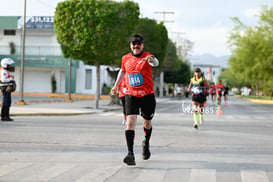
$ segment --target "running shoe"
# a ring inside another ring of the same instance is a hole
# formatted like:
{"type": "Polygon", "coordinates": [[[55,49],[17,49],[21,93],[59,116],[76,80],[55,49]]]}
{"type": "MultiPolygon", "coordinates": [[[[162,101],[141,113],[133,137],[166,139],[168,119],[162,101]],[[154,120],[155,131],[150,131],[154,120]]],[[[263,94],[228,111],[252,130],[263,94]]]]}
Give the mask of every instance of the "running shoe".
{"type": "Polygon", "coordinates": [[[148,160],[150,158],[151,154],[149,148],[149,144],[146,144],[144,140],[142,143],[143,150],[142,151],[142,156],[143,160],[148,160]]]}
{"type": "Polygon", "coordinates": [[[134,154],[130,153],[129,152],[125,158],[124,158],[123,162],[127,164],[128,165],[136,165],[135,160],[134,154]]]}
{"type": "Polygon", "coordinates": [[[195,123],[193,127],[196,129],[198,129],[198,125],[196,124],[195,123]]]}
{"type": "Polygon", "coordinates": [[[2,118],[1,121],[6,121],[10,122],[14,120],[10,118],[2,118]]]}

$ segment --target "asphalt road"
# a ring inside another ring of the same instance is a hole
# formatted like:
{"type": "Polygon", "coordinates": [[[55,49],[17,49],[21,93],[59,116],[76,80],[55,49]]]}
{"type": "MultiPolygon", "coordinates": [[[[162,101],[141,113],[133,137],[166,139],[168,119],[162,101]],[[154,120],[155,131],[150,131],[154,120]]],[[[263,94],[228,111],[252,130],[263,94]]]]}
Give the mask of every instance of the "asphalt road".
{"type": "Polygon", "coordinates": [[[0,122],[0,182],[40,182],[44,181],[55,182],[83,182],[104,181],[119,182],[138,181],[167,182],[172,181],[189,182],[273,182],[273,141],[272,137],[273,119],[273,105],[265,105],[255,104],[232,97],[230,97],[229,105],[222,107],[220,116],[216,115],[216,107],[211,105],[209,100],[206,110],[205,121],[197,130],[192,127],[193,117],[191,111],[190,100],[161,98],[157,100],[157,112],[153,121],[153,132],[151,140],[151,158],[147,161],[141,160],[141,143],[143,139],[143,132],[141,118],[139,117],[136,130],[135,143],[136,166],[130,168],[121,162],[126,153],[126,146],[124,134],[125,125],[121,125],[122,117],[121,110],[93,114],[72,116],[17,116],[14,122],[0,122]]]}

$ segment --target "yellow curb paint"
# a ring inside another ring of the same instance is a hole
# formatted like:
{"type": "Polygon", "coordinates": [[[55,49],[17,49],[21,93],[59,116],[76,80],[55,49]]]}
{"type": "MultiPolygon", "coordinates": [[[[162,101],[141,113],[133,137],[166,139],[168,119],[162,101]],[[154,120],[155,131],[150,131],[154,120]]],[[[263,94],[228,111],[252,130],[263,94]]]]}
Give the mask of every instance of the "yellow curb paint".
{"type": "Polygon", "coordinates": [[[64,102],[70,103],[75,102],[71,99],[69,99],[64,102]]]}
{"type": "Polygon", "coordinates": [[[19,102],[15,102],[15,104],[20,105],[26,105],[26,102],[24,101],[17,101],[19,102]]]}
{"type": "Polygon", "coordinates": [[[254,103],[268,104],[273,104],[273,100],[269,100],[255,99],[247,99],[254,103]]]}

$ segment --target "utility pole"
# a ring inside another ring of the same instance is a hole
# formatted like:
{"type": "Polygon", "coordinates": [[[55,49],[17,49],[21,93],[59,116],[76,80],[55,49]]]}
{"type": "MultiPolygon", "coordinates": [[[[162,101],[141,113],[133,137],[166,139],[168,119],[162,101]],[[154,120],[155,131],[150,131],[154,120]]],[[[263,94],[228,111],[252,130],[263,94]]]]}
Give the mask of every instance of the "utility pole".
{"type": "Polygon", "coordinates": [[[177,44],[181,44],[182,42],[182,36],[186,33],[182,32],[171,32],[169,33],[176,35],[174,36],[178,36],[175,38],[177,41],[176,40],[177,44]]]}
{"type": "Polygon", "coordinates": [[[189,40],[183,37],[183,35],[186,33],[182,32],[169,32],[171,33],[175,35],[176,35],[175,40],[178,56],[184,59],[185,61],[187,56],[188,56],[188,52],[192,49],[193,45],[193,44],[194,43],[189,40]]]}
{"type": "Polygon", "coordinates": [[[71,82],[72,78],[71,80],[72,75],[71,77],[72,67],[72,60],[73,59],[69,58],[69,64],[68,62],[69,68],[69,81],[68,96],[68,100],[67,98],[66,102],[71,102],[69,103],[73,102],[71,95],[71,82]]]}
{"type": "MultiPolygon", "coordinates": [[[[156,14],[162,14],[163,16],[163,20],[160,21],[164,23],[162,24],[169,23],[174,23],[174,18],[175,12],[159,11],[153,12],[156,14]],[[173,17],[173,19],[166,19],[166,15],[172,15],[173,17]]],[[[164,85],[164,72],[161,72],[160,75],[160,95],[158,96],[163,97],[164,85]]]]}
{"type": "Polygon", "coordinates": [[[23,99],[23,90],[24,86],[23,88],[24,82],[24,61],[25,57],[24,59],[25,53],[25,37],[26,21],[26,0],[24,0],[24,12],[23,19],[22,36],[22,43],[21,64],[21,69],[20,86],[20,98],[19,102],[16,103],[20,105],[25,105],[25,101],[23,99]]]}
{"type": "Polygon", "coordinates": [[[160,11],[153,12],[156,14],[162,14],[163,16],[162,22],[165,23],[174,23],[174,18],[175,12],[160,11]],[[173,17],[173,19],[169,19],[169,20],[166,19],[166,15],[172,15],[173,17]]]}

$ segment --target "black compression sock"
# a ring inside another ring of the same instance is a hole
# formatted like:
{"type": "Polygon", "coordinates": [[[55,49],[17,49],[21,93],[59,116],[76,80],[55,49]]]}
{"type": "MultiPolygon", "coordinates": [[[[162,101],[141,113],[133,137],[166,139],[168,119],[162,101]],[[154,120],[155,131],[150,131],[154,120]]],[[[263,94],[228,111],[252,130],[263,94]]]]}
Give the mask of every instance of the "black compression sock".
{"type": "Polygon", "coordinates": [[[125,133],[127,143],[128,153],[133,153],[131,154],[135,153],[133,151],[134,141],[135,135],[135,131],[133,130],[126,130],[125,133]]]}
{"type": "Polygon", "coordinates": [[[144,139],[145,143],[145,144],[149,144],[149,142],[152,132],[152,126],[150,129],[146,129],[144,126],[143,130],[144,128],[145,137],[145,141],[144,139]]]}

